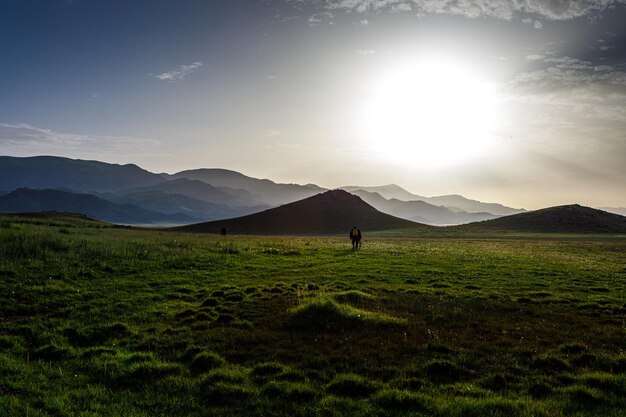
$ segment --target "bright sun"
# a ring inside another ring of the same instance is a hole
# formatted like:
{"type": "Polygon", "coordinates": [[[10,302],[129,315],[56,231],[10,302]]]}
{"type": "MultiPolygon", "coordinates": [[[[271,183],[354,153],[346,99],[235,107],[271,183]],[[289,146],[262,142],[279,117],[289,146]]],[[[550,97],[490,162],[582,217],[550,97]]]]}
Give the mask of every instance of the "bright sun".
{"type": "Polygon", "coordinates": [[[432,58],[401,65],[383,75],[378,83],[374,83],[369,100],[365,104],[360,122],[371,147],[382,157],[398,163],[434,167],[443,166],[477,156],[486,149],[492,137],[495,123],[495,93],[491,85],[475,77],[457,64],[445,60],[432,58]]]}

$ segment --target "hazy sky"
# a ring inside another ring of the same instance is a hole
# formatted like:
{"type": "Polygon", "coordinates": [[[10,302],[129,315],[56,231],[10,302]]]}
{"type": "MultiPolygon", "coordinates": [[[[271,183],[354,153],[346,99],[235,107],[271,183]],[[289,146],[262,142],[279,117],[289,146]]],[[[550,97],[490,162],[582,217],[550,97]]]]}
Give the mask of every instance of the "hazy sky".
{"type": "Polygon", "coordinates": [[[458,194],[528,209],[575,202],[593,206],[626,206],[626,1],[622,0],[215,0],[207,1],[123,0],[0,0],[0,154],[22,156],[47,154],[120,163],[135,163],[154,172],[167,172],[200,167],[223,167],[282,182],[315,183],[324,186],[398,184],[420,195],[458,194]]]}

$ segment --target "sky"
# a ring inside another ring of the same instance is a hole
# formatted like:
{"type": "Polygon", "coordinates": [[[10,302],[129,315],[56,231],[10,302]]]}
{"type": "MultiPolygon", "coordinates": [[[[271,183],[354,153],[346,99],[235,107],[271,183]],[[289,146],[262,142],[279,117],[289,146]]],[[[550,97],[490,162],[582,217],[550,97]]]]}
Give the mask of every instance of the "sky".
{"type": "Polygon", "coordinates": [[[626,207],[626,0],[197,0],[0,0],[0,154],[18,156],[53,155],[137,165],[157,173],[204,167],[221,167],[280,182],[313,183],[324,186],[397,184],[421,196],[453,194],[530,209],[574,203],[598,207],[626,207]]]}

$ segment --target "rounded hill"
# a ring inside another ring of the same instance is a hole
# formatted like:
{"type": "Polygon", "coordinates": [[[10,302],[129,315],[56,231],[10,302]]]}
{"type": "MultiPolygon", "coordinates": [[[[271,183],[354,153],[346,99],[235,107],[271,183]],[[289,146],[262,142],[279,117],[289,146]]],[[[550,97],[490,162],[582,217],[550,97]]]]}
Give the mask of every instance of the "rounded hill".
{"type": "Polygon", "coordinates": [[[458,229],[499,231],[530,232],[555,233],[626,233],[626,217],[587,207],[575,204],[547,208],[503,217],[496,219],[459,226],[458,229]]]}
{"type": "Polygon", "coordinates": [[[375,231],[408,228],[413,228],[417,226],[428,227],[417,223],[402,219],[380,212],[365,202],[359,197],[342,190],[332,190],[301,200],[257,213],[237,218],[202,223],[176,228],[180,230],[194,232],[219,233],[221,229],[225,227],[228,233],[243,234],[325,234],[348,233],[351,227],[356,225],[364,231],[375,231]]]}

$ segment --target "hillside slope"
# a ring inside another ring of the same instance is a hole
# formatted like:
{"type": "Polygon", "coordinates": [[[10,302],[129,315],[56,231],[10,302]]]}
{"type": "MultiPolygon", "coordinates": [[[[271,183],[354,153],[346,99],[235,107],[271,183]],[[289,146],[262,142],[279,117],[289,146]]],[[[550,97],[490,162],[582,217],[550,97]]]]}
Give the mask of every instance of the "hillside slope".
{"type": "Polygon", "coordinates": [[[397,229],[415,227],[429,228],[423,225],[382,213],[366,203],[360,198],[342,190],[332,190],[292,203],[258,213],[237,218],[185,226],[176,229],[193,232],[199,232],[218,233],[223,226],[229,233],[244,234],[327,234],[348,233],[352,225],[357,225],[365,234],[369,231],[397,229]]]}
{"type": "Polygon", "coordinates": [[[626,233],[626,217],[591,208],[575,204],[569,205],[552,207],[518,214],[456,227],[460,229],[469,230],[508,231],[521,232],[568,233],[626,233]]]}

